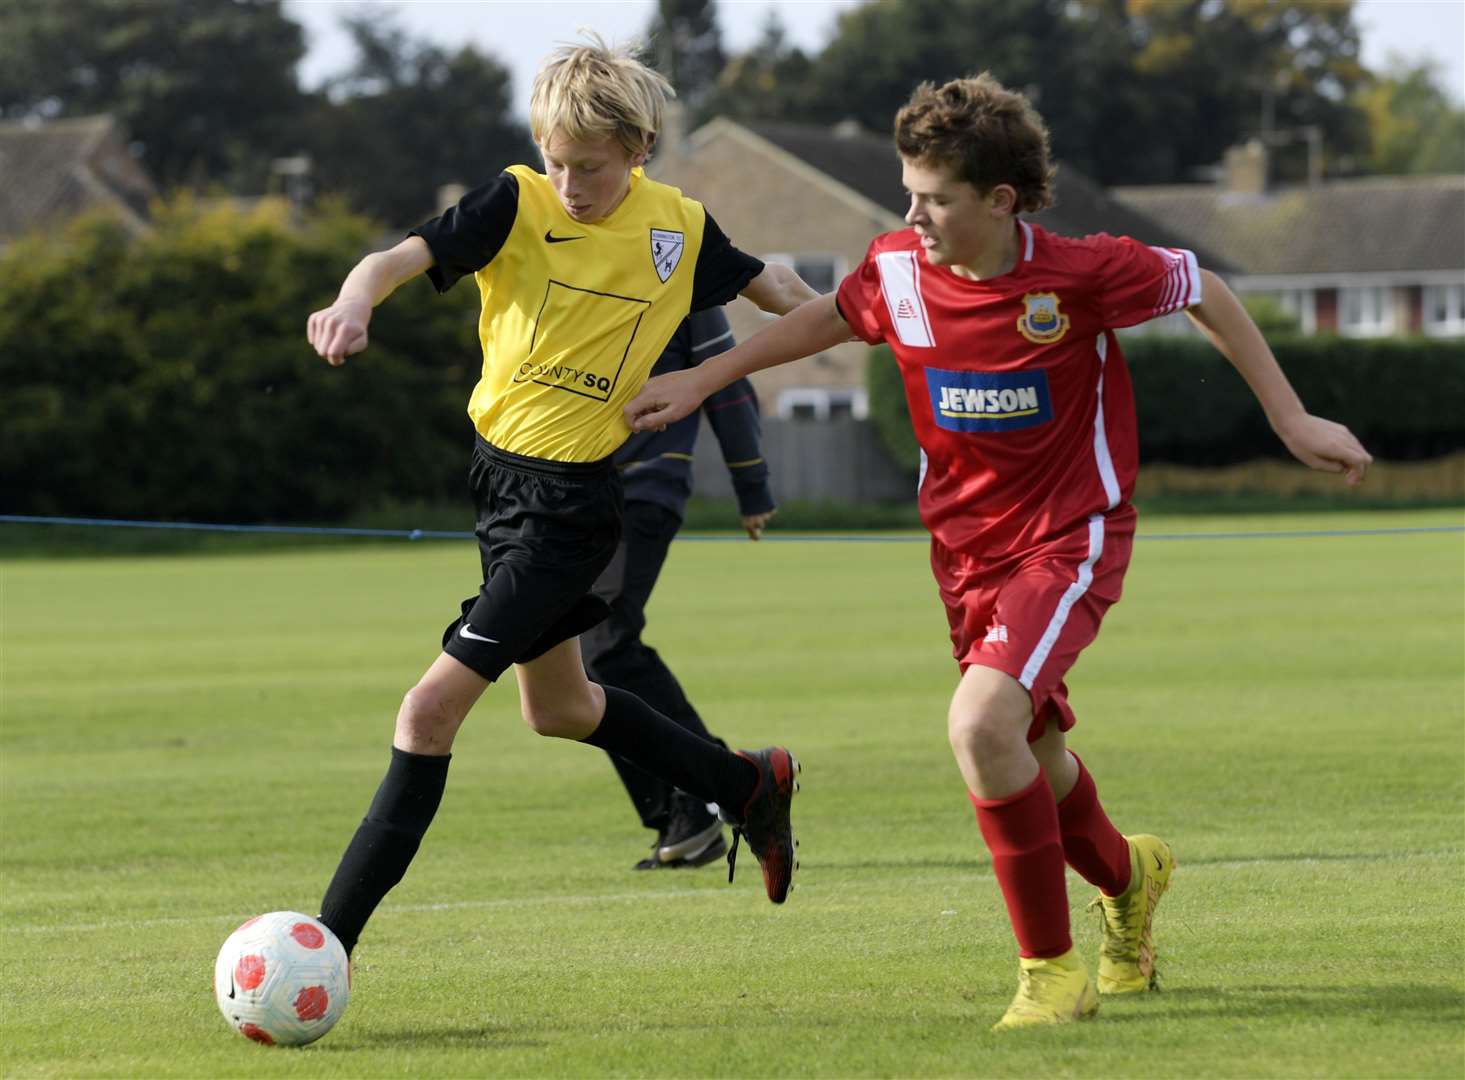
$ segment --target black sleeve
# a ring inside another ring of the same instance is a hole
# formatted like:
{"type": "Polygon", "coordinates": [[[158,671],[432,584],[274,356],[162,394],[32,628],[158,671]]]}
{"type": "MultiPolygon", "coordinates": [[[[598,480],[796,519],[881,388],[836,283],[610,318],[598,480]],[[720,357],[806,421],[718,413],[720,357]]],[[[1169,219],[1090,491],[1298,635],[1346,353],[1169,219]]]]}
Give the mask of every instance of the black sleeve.
{"type": "Polygon", "coordinates": [[[487,183],[465,194],[457,205],[408,233],[425,239],[436,263],[426,272],[438,292],[445,292],[462,277],[472,274],[488,264],[497,254],[507,239],[517,214],[518,181],[511,173],[503,172],[487,183]]]}
{"type": "Polygon", "coordinates": [[[704,207],[705,224],[702,242],[695,268],[691,311],[695,312],[726,304],[736,297],[747,284],[762,272],[764,263],[734,247],[704,207]]]}
{"type": "Polygon", "coordinates": [[[650,375],[654,376],[682,370],[693,365],[691,318],[683,319],[653,366],[650,375]]]}
{"type": "MultiPolygon", "coordinates": [[[[733,486],[740,515],[747,516],[770,512],[777,507],[769,484],[769,467],[762,453],[758,398],[751,382],[744,376],[711,395],[702,404],[718,443],[733,486]]],[[[693,366],[736,345],[727,317],[719,307],[692,316],[683,324],[691,326],[693,366]]]]}

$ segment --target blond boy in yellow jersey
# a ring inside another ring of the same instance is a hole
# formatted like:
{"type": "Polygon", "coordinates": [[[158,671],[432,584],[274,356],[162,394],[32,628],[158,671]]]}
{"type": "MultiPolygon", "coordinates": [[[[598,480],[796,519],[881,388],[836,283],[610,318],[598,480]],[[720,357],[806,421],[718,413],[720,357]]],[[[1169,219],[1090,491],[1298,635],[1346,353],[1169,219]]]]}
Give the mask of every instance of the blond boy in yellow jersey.
{"type": "Polygon", "coordinates": [[[333,366],[367,347],[371,311],[400,284],[425,271],[440,291],[471,273],[480,291],[483,370],[468,407],[477,435],[469,476],[475,493],[483,584],[443,634],[443,651],[405,696],[396,717],[391,764],[324,897],[320,916],[350,952],[376,905],[405,873],[440,802],[455,734],[480,695],[512,665],[525,721],[536,733],[590,743],[721,807],[734,825],[733,860],[741,832],[758,858],[770,900],[784,901],[796,866],[789,812],[799,764],[784,747],[734,753],[691,734],[625,691],[592,683],[584,672],[577,635],[603,618],[609,609],[589,590],[616,550],[621,528],[622,488],[609,456],[630,435],[622,413],[685,315],[744,296],[769,312],[785,313],[816,294],[787,268],[760,262],[732,246],[702,205],[642,174],[671,89],[661,76],[594,38],[551,54],[534,81],[529,120],[545,169],[514,165],[391,249],[368,255],[349,273],[334,304],[309,316],[308,342],[333,366]]]}

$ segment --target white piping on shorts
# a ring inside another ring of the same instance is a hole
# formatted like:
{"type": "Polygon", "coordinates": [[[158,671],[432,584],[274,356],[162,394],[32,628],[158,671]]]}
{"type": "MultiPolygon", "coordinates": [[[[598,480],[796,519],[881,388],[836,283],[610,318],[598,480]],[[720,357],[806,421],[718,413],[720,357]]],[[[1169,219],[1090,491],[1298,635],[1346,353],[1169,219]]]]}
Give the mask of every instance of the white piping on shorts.
{"type": "Polygon", "coordinates": [[[1031,691],[1033,683],[1042,667],[1047,660],[1055,643],[1065,624],[1071,608],[1088,589],[1093,578],[1093,568],[1103,552],[1105,521],[1103,514],[1094,514],[1088,519],[1089,541],[1089,553],[1079,568],[1077,580],[1067,588],[1037,645],[1025,664],[1018,680],[1024,688],[1031,691]]]}

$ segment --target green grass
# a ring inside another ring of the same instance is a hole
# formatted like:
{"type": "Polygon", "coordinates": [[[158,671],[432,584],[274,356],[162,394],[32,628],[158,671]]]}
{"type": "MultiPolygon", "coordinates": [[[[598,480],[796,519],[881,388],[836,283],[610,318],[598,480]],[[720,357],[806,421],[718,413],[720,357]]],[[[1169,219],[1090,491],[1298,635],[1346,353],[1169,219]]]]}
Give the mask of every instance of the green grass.
{"type": "MultiPolygon", "coordinates": [[[[519,722],[512,680],[491,690],[460,735],[444,805],[410,874],[381,907],[356,955],[355,999],[337,1030],[301,1052],[260,1048],[228,1032],[210,994],[212,957],[229,930],[250,913],[314,907],[383,770],[396,701],[436,653],[437,634],[478,573],[471,544],[427,543],[171,557],[9,561],[0,569],[0,1073],[7,1077],[1067,1076],[1328,1077],[1458,1076],[1465,1057],[1465,534],[1445,533],[1139,542],[1122,601],[1068,680],[1081,721],[1073,735],[1118,826],[1170,839],[1181,865],[1157,923],[1164,992],[1105,1003],[1096,1022],[1043,1032],[990,1034],[1015,984],[1015,947],[943,730],[955,673],[922,542],[678,543],[651,611],[650,634],[715,730],[739,745],[787,741],[806,767],[796,814],[804,866],[788,904],[769,906],[751,858],[730,887],[719,868],[638,876],[628,869],[649,842],[599,752],[535,737],[519,722]]],[[[1460,526],[1460,511],[1144,521],[1148,533],[1460,526]]],[[[1090,888],[1070,877],[1076,942],[1092,958],[1098,933],[1083,911],[1090,888]]]]}

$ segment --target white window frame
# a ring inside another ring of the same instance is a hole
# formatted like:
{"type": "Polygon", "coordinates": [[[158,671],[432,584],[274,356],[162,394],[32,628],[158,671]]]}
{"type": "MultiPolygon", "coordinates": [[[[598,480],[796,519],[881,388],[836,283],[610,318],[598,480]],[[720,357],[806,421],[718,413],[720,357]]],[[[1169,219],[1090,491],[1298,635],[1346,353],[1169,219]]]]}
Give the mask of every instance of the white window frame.
{"type": "Polygon", "coordinates": [[[1421,329],[1425,335],[1448,337],[1465,336],[1465,283],[1423,285],[1421,329]],[[1444,319],[1434,319],[1435,299],[1443,293],[1446,314],[1444,319]]]}
{"type": "Polygon", "coordinates": [[[1298,319],[1300,334],[1307,336],[1316,335],[1316,290],[1311,288],[1284,288],[1278,294],[1281,305],[1287,312],[1298,319]]]}
{"type": "Polygon", "coordinates": [[[1344,336],[1365,338],[1389,336],[1395,332],[1393,290],[1387,285],[1341,286],[1338,290],[1337,304],[1338,332],[1344,336]]]}
{"type": "Polygon", "coordinates": [[[781,390],[777,395],[775,413],[778,418],[788,420],[795,419],[795,411],[801,407],[811,409],[817,422],[825,422],[831,419],[833,409],[836,404],[848,406],[850,416],[857,420],[868,419],[868,393],[864,387],[793,387],[781,390]]]}
{"type": "Polygon", "coordinates": [[[848,271],[847,260],[841,255],[825,252],[807,252],[797,253],[779,252],[761,256],[764,263],[772,262],[792,267],[803,279],[804,275],[800,269],[800,265],[819,264],[828,267],[831,282],[830,291],[836,290],[848,271]]]}

